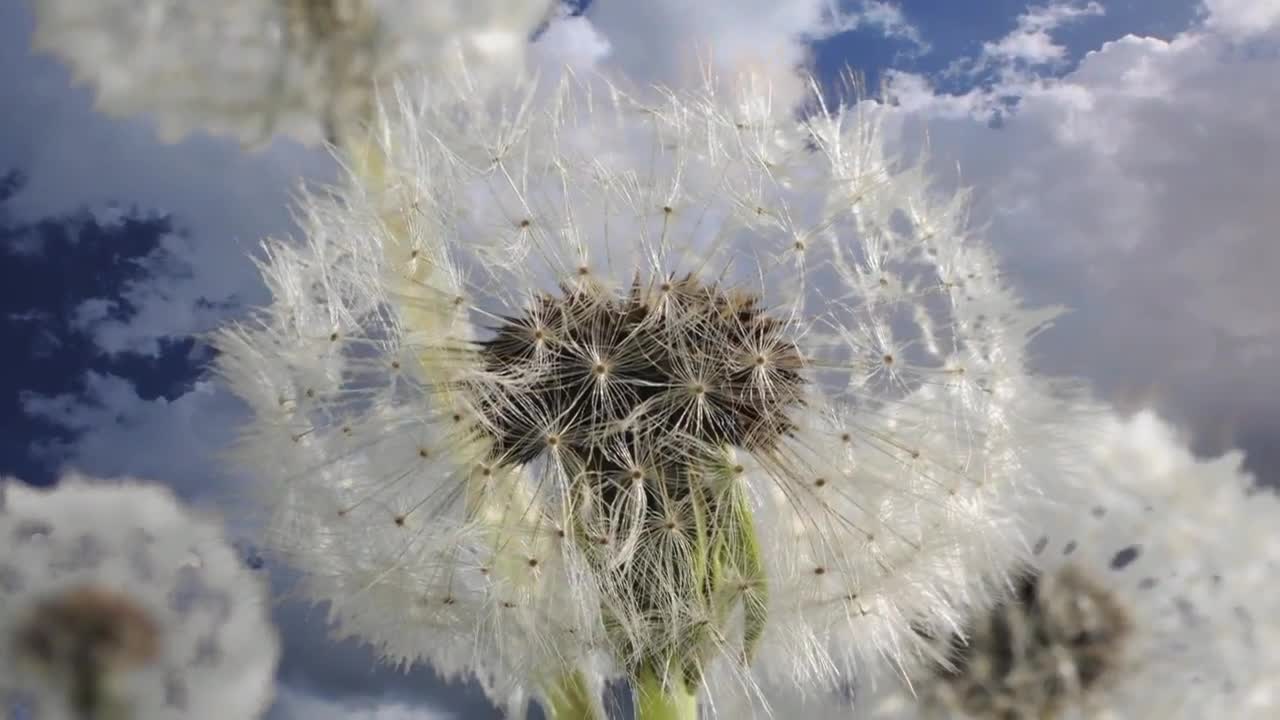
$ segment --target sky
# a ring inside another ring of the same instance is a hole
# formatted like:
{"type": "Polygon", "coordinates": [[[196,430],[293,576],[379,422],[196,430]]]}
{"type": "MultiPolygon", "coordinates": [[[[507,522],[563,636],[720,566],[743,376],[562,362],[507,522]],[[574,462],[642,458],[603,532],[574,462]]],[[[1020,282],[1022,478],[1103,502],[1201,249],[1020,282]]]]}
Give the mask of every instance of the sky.
{"type": "MultiPolygon", "coordinates": [[[[1280,482],[1280,318],[1275,288],[1280,272],[1280,124],[1280,0],[1112,0],[1108,1],[800,0],[597,0],[563,11],[540,33],[530,51],[534,64],[598,69],[642,82],[689,84],[707,57],[722,71],[749,68],[769,74],[781,99],[800,100],[805,86],[793,69],[803,66],[831,87],[850,68],[884,98],[891,139],[906,153],[925,151],[940,181],[973,188],[973,219],[1002,256],[1010,279],[1032,304],[1062,304],[1071,312],[1033,348],[1043,369],[1083,378],[1122,414],[1150,407],[1177,429],[1178,443],[1206,458],[1239,448],[1247,469],[1267,482],[1280,482]]],[[[250,257],[260,237],[290,232],[289,197],[299,181],[331,179],[335,167],[324,153],[281,140],[251,153],[224,139],[201,135],[163,145],[147,118],[115,119],[93,111],[93,99],[55,58],[29,52],[34,21],[26,0],[0,3],[0,329],[0,347],[10,348],[0,382],[0,473],[45,485],[68,467],[99,476],[133,475],[170,483],[190,502],[217,507],[241,485],[217,459],[245,411],[208,373],[203,334],[267,298],[250,257]]],[[[323,642],[323,613],[286,601],[276,610],[286,647],[274,719],[484,717],[489,712],[476,688],[443,685],[427,670],[372,669],[371,655],[355,646],[323,642]]]]}

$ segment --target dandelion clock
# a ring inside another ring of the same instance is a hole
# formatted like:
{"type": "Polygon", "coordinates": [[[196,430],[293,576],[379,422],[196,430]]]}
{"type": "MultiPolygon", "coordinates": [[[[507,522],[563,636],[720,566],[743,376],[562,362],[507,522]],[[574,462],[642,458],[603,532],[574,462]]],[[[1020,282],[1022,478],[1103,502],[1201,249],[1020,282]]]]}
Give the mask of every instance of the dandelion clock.
{"type": "Polygon", "coordinates": [[[633,685],[639,717],[690,718],[716,708],[705,682],[714,673],[747,691],[763,676],[808,688],[834,682],[865,664],[905,661],[928,648],[912,628],[922,621],[959,623],[969,607],[984,605],[1018,554],[1008,508],[1034,474],[1023,457],[1044,442],[1037,417],[1055,405],[1025,376],[1025,344],[1053,313],[1024,309],[1002,281],[988,249],[965,228],[964,197],[938,191],[920,169],[887,154],[869,106],[827,106],[819,99],[802,121],[770,108],[768,90],[746,81],[730,92],[711,82],[695,92],[628,91],[602,81],[569,78],[551,87],[517,82],[495,94],[419,104],[411,91],[373,127],[389,181],[372,188],[356,178],[300,201],[301,239],[266,242],[260,266],[274,299],[254,316],[219,333],[219,371],[253,410],[236,455],[260,479],[271,514],[269,544],[304,575],[301,592],[329,606],[338,635],[362,638],[393,663],[427,662],[443,673],[479,676],[495,699],[516,710],[534,695],[557,716],[596,711],[600,682],[619,678],[633,685]]]}
{"type": "Polygon", "coordinates": [[[36,0],[36,48],[58,55],[68,63],[76,80],[94,88],[100,109],[114,115],[153,114],[163,136],[172,141],[196,129],[232,135],[247,143],[260,143],[279,133],[307,143],[339,140],[370,117],[375,88],[401,72],[435,72],[442,76],[460,73],[507,72],[520,69],[529,36],[550,11],[550,0],[91,0],[36,0]]]}
{"type": "Polygon", "coordinates": [[[6,708],[23,707],[37,720],[248,720],[262,716],[270,702],[280,646],[268,619],[265,591],[225,539],[220,528],[183,510],[168,490],[131,481],[92,481],[72,474],[52,489],[34,489],[9,479],[0,484],[0,535],[0,701],[6,708]]]}
{"type": "Polygon", "coordinates": [[[1274,582],[1278,546],[1273,527],[1280,516],[1280,498],[1241,471],[1238,451],[1212,461],[1196,460],[1178,441],[1169,427],[1148,411],[1127,419],[1107,418],[1094,436],[1097,444],[1090,454],[1092,486],[1072,501],[1046,505],[1026,518],[1034,540],[1033,557],[1007,600],[968,621],[960,632],[936,635],[939,658],[931,670],[911,678],[911,686],[868,693],[861,711],[848,708],[849,717],[1020,719],[1272,718],[1280,711],[1275,692],[1274,582]]]}

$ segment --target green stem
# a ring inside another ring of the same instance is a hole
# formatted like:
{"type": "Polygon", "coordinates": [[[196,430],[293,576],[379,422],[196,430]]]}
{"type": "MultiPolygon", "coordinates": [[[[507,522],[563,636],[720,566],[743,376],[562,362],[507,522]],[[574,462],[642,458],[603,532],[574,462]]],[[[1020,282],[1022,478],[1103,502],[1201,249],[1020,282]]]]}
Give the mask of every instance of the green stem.
{"type": "Polygon", "coordinates": [[[635,720],[697,720],[698,716],[696,691],[690,690],[678,673],[674,673],[664,681],[662,676],[650,669],[644,669],[634,681],[635,711],[635,720]]]}
{"type": "Polygon", "coordinates": [[[605,720],[601,700],[593,694],[583,672],[578,670],[563,678],[551,688],[547,695],[547,705],[545,712],[548,720],[605,720]]]}

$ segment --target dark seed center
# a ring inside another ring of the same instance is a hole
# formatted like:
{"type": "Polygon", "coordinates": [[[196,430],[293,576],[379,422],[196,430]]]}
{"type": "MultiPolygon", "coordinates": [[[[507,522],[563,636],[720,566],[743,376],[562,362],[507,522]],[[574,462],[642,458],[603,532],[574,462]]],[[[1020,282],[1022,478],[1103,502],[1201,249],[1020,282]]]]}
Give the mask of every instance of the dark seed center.
{"type": "Polygon", "coordinates": [[[496,462],[510,465],[530,463],[549,450],[548,436],[554,436],[558,462],[567,457],[602,487],[621,483],[635,466],[651,467],[678,499],[690,465],[704,459],[709,450],[732,446],[752,451],[769,449],[795,429],[789,414],[802,405],[804,361],[784,322],[768,314],[754,295],[703,283],[692,277],[663,279],[650,286],[634,283],[630,292],[612,298],[564,287],[560,296],[542,295],[523,313],[505,318],[478,347],[486,378],[472,386],[496,462]]]}
{"type": "Polygon", "coordinates": [[[1123,670],[1124,654],[1132,628],[1128,613],[1120,606],[1112,594],[1079,571],[1069,567],[1048,578],[1029,571],[1023,575],[1013,596],[961,633],[949,636],[947,652],[951,667],[939,667],[938,676],[951,687],[963,711],[981,717],[998,706],[1018,718],[1052,717],[1123,670]]]}

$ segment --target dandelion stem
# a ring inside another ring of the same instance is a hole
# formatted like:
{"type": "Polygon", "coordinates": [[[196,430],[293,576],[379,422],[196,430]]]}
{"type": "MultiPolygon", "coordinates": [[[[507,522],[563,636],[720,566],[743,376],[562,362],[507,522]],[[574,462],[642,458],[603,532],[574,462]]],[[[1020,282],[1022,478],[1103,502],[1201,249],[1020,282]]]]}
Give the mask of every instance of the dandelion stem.
{"type": "Polygon", "coordinates": [[[548,706],[545,711],[550,720],[605,720],[598,698],[594,697],[584,674],[581,670],[576,670],[564,677],[554,685],[548,694],[548,706]]]}
{"type": "Polygon", "coordinates": [[[635,707],[635,720],[697,720],[698,716],[696,691],[691,689],[678,673],[667,674],[666,677],[650,668],[642,669],[634,681],[635,707]]]}

